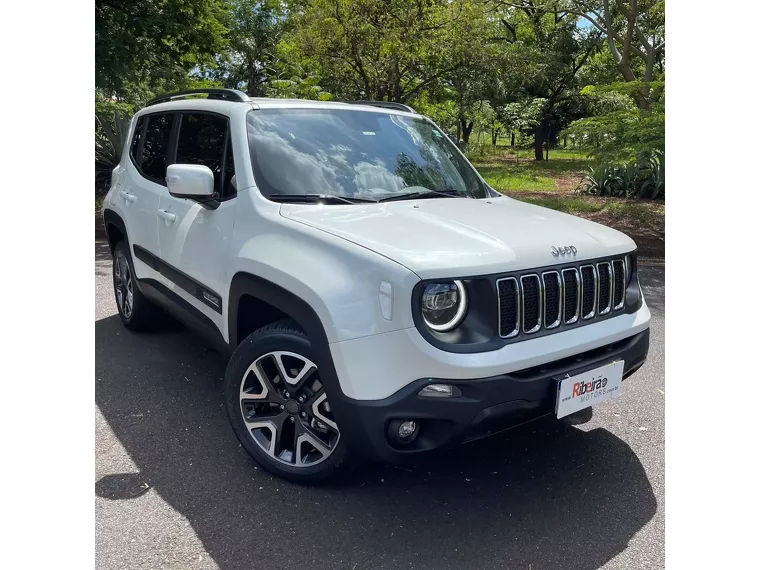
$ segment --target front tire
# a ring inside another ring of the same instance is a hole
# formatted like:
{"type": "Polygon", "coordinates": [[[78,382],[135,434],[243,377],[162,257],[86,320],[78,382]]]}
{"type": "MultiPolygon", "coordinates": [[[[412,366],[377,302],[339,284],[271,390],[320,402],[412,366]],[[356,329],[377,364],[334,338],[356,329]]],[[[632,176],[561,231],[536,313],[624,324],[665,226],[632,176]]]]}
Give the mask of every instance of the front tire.
{"type": "Polygon", "coordinates": [[[248,453],[265,469],[278,476],[297,483],[312,484],[324,481],[346,470],[349,464],[346,447],[332,413],[327,394],[316,365],[313,347],[306,335],[293,320],[283,320],[260,328],[241,342],[231,357],[225,376],[225,402],[229,419],[237,437],[248,453]]]}

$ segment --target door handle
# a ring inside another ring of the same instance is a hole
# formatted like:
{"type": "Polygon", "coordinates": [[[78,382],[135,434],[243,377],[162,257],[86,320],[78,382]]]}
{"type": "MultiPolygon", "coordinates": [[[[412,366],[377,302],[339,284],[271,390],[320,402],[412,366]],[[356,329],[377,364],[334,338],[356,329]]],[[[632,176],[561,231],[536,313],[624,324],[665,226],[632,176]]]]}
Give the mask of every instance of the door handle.
{"type": "Polygon", "coordinates": [[[124,190],[121,190],[120,193],[122,197],[126,200],[130,202],[134,202],[136,198],[136,196],[124,190]]]}
{"type": "Polygon", "coordinates": [[[158,210],[158,216],[170,223],[175,221],[177,216],[173,213],[169,211],[165,210],[158,210]]]}

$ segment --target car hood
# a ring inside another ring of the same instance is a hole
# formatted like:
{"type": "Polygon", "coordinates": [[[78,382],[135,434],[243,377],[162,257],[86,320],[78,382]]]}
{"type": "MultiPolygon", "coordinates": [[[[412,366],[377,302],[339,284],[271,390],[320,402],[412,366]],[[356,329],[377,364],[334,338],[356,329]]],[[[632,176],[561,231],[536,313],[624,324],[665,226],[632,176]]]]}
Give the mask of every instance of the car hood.
{"type": "Polygon", "coordinates": [[[505,272],[630,252],[635,248],[634,242],[623,233],[587,220],[505,197],[484,199],[450,198],[432,198],[372,204],[339,205],[283,204],[279,212],[283,217],[314,227],[362,246],[404,265],[422,278],[462,277],[505,272]],[[556,257],[552,253],[553,247],[574,246],[578,253],[556,257]]]}

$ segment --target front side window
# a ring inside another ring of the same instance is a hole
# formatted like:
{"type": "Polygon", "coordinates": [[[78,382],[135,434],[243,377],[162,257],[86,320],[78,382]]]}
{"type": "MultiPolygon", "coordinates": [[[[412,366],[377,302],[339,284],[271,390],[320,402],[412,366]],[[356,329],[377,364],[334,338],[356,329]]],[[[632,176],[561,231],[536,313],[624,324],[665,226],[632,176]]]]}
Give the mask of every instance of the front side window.
{"type": "Polygon", "coordinates": [[[247,118],[248,138],[255,178],[263,194],[270,197],[278,195],[326,194],[350,198],[386,199],[416,192],[444,192],[454,196],[481,198],[488,196],[485,185],[449,140],[429,120],[389,113],[343,109],[265,109],[251,111],[247,118]]]}
{"type": "Polygon", "coordinates": [[[173,114],[156,114],[147,116],[147,126],[145,131],[139,168],[144,176],[160,184],[165,184],[167,161],[167,155],[169,147],[174,116],[173,114]]]}
{"type": "Polygon", "coordinates": [[[220,192],[225,181],[225,172],[230,168],[234,168],[233,164],[225,167],[224,161],[227,133],[227,119],[219,116],[200,113],[187,113],[182,115],[177,146],[176,163],[181,164],[191,164],[207,166],[214,175],[216,193],[220,192]]]}

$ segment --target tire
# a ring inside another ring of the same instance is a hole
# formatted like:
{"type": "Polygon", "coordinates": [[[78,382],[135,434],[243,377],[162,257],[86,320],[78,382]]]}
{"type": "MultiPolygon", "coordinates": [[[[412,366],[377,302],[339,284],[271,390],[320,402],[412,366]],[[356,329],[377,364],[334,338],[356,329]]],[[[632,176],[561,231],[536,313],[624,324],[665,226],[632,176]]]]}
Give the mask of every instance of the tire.
{"type": "Polygon", "coordinates": [[[118,311],[123,324],[128,328],[135,331],[144,331],[153,329],[162,317],[160,310],[143,295],[137,284],[132,260],[128,244],[122,240],[115,247],[113,253],[113,273],[114,293],[118,311]]]}
{"type": "Polygon", "coordinates": [[[330,411],[328,394],[319,377],[319,371],[315,364],[314,350],[307,336],[294,321],[288,319],[269,324],[257,330],[240,343],[232,355],[225,374],[225,404],[232,428],[243,447],[264,469],[287,480],[302,484],[318,484],[348,471],[350,463],[345,443],[330,411]]]}

